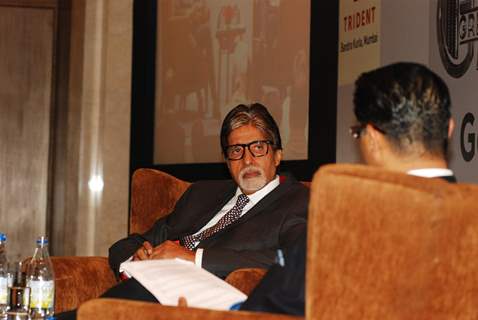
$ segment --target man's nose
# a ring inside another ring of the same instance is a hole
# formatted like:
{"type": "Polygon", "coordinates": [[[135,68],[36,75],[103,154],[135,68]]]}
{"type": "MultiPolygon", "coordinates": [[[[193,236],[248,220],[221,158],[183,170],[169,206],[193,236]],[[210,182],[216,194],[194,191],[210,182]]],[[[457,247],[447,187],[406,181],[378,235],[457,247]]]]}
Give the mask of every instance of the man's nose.
{"type": "Polygon", "coordinates": [[[248,165],[254,162],[254,157],[248,148],[245,148],[244,151],[243,161],[248,165]]]}

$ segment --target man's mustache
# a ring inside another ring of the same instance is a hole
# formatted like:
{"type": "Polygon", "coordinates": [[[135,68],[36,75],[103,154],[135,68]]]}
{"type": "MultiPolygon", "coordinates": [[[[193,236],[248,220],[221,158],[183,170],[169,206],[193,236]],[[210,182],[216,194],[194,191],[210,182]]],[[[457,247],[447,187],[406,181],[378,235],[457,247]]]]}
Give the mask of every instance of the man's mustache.
{"type": "Polygon", "coordinates": [[[259,173],[260,177],[261,176],[263,175],[263,171],[260,167],[252,166],[248,166],[250,167],[243,168],[240,172],[240,177],[242,177],[246,174],[251,173],[259,173]]]}

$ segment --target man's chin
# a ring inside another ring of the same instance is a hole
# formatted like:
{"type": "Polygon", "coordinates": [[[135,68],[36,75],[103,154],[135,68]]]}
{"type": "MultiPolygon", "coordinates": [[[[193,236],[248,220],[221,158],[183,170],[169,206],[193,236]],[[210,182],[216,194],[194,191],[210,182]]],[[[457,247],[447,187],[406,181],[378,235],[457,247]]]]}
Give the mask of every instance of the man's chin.
{"type": "Polygon", "coordinates": [[[249,194],[257,191],[263,188],[266,184],[266,180],[262,178],[262,175],[261,177],[249,178],[241,178],[240,181],[239,185],[242,191],[249,194]]]}

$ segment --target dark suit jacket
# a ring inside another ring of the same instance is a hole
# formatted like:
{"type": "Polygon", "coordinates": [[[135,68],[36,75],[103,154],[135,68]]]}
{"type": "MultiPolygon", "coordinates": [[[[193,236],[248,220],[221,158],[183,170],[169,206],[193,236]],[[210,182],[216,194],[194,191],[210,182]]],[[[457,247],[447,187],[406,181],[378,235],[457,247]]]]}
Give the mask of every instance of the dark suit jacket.
{"type": "MultiPolygon", "coordinates": [[[[200,242],[198,248],[204,248],[202,264],[204,268],[220,277],[224,277],[236,268],[254,267],[269,268],[274,262],[277,249],[285,246],[297,238],[301,233],[305,233],[309,190],[291,177],[287,177],[279,186],[272,191],[238,220],[209,238],[200,242]]],[[[172,213],[166,217],[158,220],[151,229],[142,235],[134,234],[115,243],[109,250],[109,260],[111,268],[117,273],[120,263],[128,259],[141,245],[145,239],[155,246],[166,240],[177,240],[183,236],[196,233],[234,196],[237,186],[232,180],[216,181],[203,181],[192,184],[177,203],[172,213]]]]}
{"type": "Polygon", "coordinates": [[[241,310],[260,311],[293,315],[304,315],[305,303],[305,276],[306,254],[306,246],[307,236],[305,231],[298,239],[284,249],[284,266],[277,264],[273,265],[256,288],[255,288],[241,307],[241,310]]]}
{"type": "MultiPolygon", "coordinates": [[[[253,291],[241,307],[241,310],[245,310],[262,311],[295,315],[304,315],[305,305],[305,287],[306,253],[306,242],[307,238],[305,234],[300,237],[285,250],[285,264],[283,267],[277,264],[272,266],[259,284],[253,291]]],[[[440,178],[452,183],[456,183],[456,178],[452,176],[435,177],[440,178]]]]}

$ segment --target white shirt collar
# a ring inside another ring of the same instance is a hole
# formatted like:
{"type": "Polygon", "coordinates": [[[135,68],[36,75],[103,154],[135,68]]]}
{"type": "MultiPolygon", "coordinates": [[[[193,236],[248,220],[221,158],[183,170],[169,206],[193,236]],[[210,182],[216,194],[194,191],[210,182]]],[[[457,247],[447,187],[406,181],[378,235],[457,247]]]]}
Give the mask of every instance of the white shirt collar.
{"type": "MultiPolygon", "coordinates": [[[[249,199],[251,204],[255,205],[256,204],[269,193],[276,188],[280,184],[280,180],[278,175],[276,175],[276,177],[267,184],[264,187],[257,191],[251,194],[247,195],[249,199]]],[[[235,196],[236,197],[240,194],[244,192],[238,187],[236,191],[235,196]]]]}
{"type": "Polygon", "coordinates": [[[407,174],[421,177],[430,178],[445,176],[452,176],[454,175],[452,170],[443,168],[424,168],[422,169],[414,169],[407,172],[407,174]]]}

